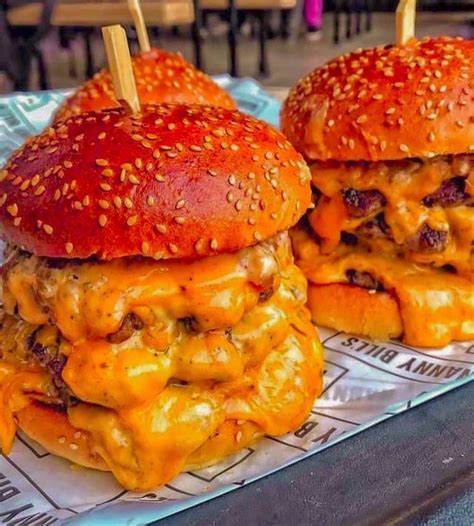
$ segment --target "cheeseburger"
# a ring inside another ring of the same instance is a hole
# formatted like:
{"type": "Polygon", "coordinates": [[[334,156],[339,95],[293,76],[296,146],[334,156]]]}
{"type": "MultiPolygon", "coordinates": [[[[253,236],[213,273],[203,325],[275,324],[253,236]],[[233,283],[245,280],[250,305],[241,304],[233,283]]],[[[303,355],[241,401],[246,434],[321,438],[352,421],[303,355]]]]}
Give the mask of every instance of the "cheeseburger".
{"type": "MultiPolygon", "coordinates": [[[[149,51],[141,53],[131,58],[134,76],[140,103],[144,105],[166,102],[213,105],[230,109],[235,109],[235,104],[231,96],[208,76],[188,62],[179,54],[169,52],[154,48],[149,51]]],[[[55,120],[61,120],[80,113],[121,107],[114,94],[112,78],[108,70],[103,69],[81,87],[60,106],[55,116],[55,120]]]]}
{"type": "Polygon", "coordinates": [[[269,126],[239,112],[209,106],[166,104],[142,107],[142,113],[132,116],[119,109],[73,116],[29,140],[9,161],[0,175],[0,231],[7,244],[3,272],[3,309],[0,325],[0,433],[4,452],[9,453],[17,426],[51,452],[88,467],[110,471],[129,490],[146,490],[167,482],[182,470],[203,467],[258,441],[264,435],[281,435],[298,427],[305,419],[322,387],[322,349],[306,308],[306,279],[294,264],[287,229],[295,224],[310,204],[309,172],[302,158],[282,135],[269,126]]]}
{"type": "Polygon", "coordinates": [[[343,331],[358,333],[374,339],[402,338],[409,345],[433,347],[442,346],[454,340],[467,340],[474,337],[474,299],[472,246],[474,237],[474,42],[451,38],[427,38],[401,47],[388,46],[359,51],[339,57],[305,77],[291,91],[282,109],[281,122],[284,133],[309,162],[312,176],[314,208],[294,233],[294,246],[298,264],[309,281],[309,308],[316,323],[343,331]]]}

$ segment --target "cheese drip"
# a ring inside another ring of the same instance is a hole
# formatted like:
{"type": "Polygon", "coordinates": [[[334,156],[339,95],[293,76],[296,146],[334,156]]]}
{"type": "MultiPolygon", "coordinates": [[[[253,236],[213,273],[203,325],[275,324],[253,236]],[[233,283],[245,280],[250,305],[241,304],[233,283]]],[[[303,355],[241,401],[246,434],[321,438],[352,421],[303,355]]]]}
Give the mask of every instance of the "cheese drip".
{"type": "Polygon", "coordinates": [[[353,269],[359,272],[368,272],[378,281],[382,283],[385,289],[396,296],[399,306],[405,338],[414,345],[423,346],[445,346],[452,340],[468,340],[474,338],[474,287],[472,278],[451,273],[428,265],[418,264],[403,258],[379,251],[371,253],[363,249],[345,246],[341,244],[331,254],[323,254],[319,246],[308,232],[300,227],[292,233],[293,243],[297,263],[311,284],[318,285],[347,282],[346,270],[353,269]]]}

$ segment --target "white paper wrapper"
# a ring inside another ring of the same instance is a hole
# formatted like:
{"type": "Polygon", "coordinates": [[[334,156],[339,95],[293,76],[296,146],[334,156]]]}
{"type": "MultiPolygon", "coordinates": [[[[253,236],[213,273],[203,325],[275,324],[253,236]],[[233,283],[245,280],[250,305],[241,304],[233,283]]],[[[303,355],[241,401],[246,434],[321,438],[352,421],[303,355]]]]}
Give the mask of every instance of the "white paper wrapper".
{"type": "MultiPolygon", "coordinates": [[[[313,454],[368,427],[472,380],[474,367],[474,342],[450,345],[442,350],[414,349],[397,342],[376,344],[358,337],[322,329],[320,333],[326,350],[325,389],[304,425],[295,432],[279,438],[266,438],[254,448],[245,449],[225,461],[204,470],[182,474],[169,484],[152,492],[132,493],[122,490],[110,474],[72,466],[66,461],[49,454],[28,438],[19,435],[9,458],[0,457],[0,523],[12,526],[16,524],[53,524],[61,520],[70,524],[132,525],[145,523],[171,514],[232,490],[313,454]]],[[[0,163],[11,148],[19,145],[27,134],[39,131],[64,95],[56,93],[0,99],[0,163]]],[[[273,123],[277,121],[278,104],[261,90],[255,82],[222,79],[244,109],[273,123]]]]}

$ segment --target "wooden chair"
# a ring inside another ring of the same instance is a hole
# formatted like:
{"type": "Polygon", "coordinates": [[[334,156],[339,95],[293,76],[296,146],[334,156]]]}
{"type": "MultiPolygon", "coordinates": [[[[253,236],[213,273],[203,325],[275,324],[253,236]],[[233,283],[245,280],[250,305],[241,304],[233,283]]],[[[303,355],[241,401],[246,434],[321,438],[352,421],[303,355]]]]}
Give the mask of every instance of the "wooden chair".
{"type": "MultiPolygon", "coordinates": [[[[133,21],[126,2],[122,0],[55,0],[50,19],[50,25],[54,27],[74,27],[84,31],[86,58],[86,76],[90,77],[94,72],[93,59],[90,38],[90,34],[93,29],[105,25],[116,24],[133,25],[133,21]]],[[[199,20],[195,15],[195,5],[193,0],[142,0],[142,6],[145,19],[150,26],[166,27],[191,24],[193,37],[196,67],[202,68],[202,62],[199,20]]],[[[29,27],[37,25],[43,15],[43,2],[37,1],[7,10],[7,21],[10,27],[29,27]]]]}
{"type": "Polygon", "coordinates": [[[259,55],[258,72],[259,76],[264,77],[269,75],[269,67],[267,53],[268,14],[273,10],[288,10],[292,9],[296,6],[297,0],[200,0],[200,8],[204,10],[221,11],[226,12],[229,22],[228,38],[230,61],[229,74],[234,77],[239,77],[239,71],[237,55],[238,39],[238,10],[245,11],[255,15],[258,21],[259,33],[259,55]]]}

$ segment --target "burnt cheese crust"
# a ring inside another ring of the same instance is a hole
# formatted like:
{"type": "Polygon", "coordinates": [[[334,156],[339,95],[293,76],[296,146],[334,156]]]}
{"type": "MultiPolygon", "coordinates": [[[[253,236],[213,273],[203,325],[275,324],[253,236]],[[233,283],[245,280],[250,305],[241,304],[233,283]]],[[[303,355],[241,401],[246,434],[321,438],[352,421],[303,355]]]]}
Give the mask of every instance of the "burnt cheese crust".
{"type": "Polygon", "coordinates": [[[284,233],[239,252],[194,260],[158,262],[145,258],[122,258],[111,262],[45,259],[12,249],[3,276],[5,306],[0,323],[0,394],[3,450],[9,452],[16,422],[30,436],[40,441],[47,449],[81,464],[111,470],[124,487],[135,490],[149,489],[166,482],[187,467],[202,467],[253,443],[265,435],[281,435],[298,427],[305,419],[322,387],[322,349],[306,308],[306,279],[293,262],[288,233],[284,233]]]}

